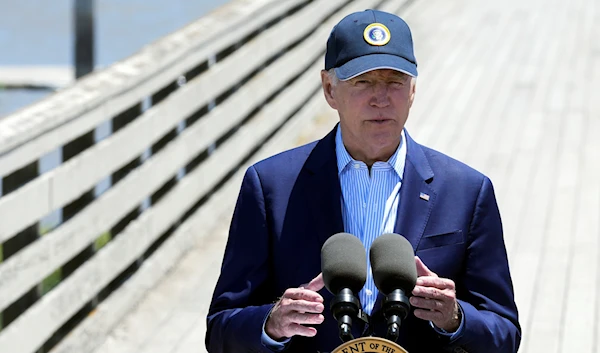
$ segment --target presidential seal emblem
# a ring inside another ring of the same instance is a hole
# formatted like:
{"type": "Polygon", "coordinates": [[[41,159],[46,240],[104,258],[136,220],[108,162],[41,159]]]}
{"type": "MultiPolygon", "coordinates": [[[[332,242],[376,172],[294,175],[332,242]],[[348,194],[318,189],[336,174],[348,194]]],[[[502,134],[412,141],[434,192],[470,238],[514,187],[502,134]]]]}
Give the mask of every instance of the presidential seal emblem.
{"type": "Polygon", "coordinates": [[[382,338],[374,337],[366,337],[352,340],[343,344],[331,352],[334,353],[408,353],[405,349],[393,342],[382,338]]]}
{"type": "Polygon", "coordinates": [[[385,45],[390,41],[391,37],[389,29],[384,25],[380,23],[373,23],[366,27],[364,31],[364,37],[365,41],[371,45],[376,46],[381,46],[385,45]]]}

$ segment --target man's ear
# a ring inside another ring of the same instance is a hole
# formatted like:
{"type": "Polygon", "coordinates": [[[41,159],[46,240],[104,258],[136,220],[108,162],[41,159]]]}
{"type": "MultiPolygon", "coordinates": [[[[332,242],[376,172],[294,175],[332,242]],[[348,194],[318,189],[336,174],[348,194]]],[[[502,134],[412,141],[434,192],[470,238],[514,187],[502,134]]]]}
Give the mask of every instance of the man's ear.
{"type": "Polygon", "coordinates": [[[337,103],[335,99],[334,87],[328,72],[326,70],[322,70],[321,73],[322,87],[325,98],[328,103],[332,109],[336,109],[337,111],[337,103]]]}

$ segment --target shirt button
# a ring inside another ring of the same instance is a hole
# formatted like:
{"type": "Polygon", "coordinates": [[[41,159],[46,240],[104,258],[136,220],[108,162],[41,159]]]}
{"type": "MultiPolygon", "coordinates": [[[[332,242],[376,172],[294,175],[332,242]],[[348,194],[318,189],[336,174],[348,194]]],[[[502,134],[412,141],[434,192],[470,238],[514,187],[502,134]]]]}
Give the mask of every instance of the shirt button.
{"type": "Polygon", "coordinates": [[[359,169],[360,168],[360,164],[359,163],[355,163],[354,166],[355,169],[359,169]]]}
{"type": "Polygon", "coordinates": [[[372,291],[370,289],[366,289],[365,292],[367,296],[371,296],[372,295],[372,291]]]}
{"type": "Polygon", "coordinates": [[[363,207],[366,208],[367,207],[367,203],[363,203],[363,207]]]}

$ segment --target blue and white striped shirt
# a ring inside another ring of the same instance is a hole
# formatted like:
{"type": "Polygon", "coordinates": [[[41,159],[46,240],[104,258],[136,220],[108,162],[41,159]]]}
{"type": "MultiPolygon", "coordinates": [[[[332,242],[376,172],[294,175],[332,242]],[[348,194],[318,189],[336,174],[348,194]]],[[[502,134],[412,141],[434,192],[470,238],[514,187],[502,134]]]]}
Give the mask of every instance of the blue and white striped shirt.
{"type": "Polygon", "coordinates": [[[355,235],[363,242],[367,256],[368,273],[365,285],[359,294],[363,309],[367,314],[371,314],[377,295],[378,291],[374,283],[368,254],[372,243],[380,234],[393,233],[396,222],[399,202],[399,193],[402,182],[407,150],[405,140],[404,131],[402,131],[400,143],[396,151],[387,162],[375,162],[371,168],[370,174],[366,164],[361,161],[354,160],[347,151],[343,143],[340,126],[338,125],[336,136],[336,151],[339,177],[342,194],[341,206],[345,232],[355,235]]]}

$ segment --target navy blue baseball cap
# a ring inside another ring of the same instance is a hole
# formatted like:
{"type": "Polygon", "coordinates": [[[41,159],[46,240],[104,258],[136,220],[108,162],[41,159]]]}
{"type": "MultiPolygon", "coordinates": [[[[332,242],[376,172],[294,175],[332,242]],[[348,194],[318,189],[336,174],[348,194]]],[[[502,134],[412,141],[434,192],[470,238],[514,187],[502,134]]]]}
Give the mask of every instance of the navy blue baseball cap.
{"type": "Polygon", "coordinates": [[[369,71],[380,69],[390,69],[399,71],[414,77],[418,75],[411,31],[406,22],[399,17],[390,13],[370,9],[360,12],[355,12],[343,18],[333,29],[329,36],[325,58],[325,71],[334,68],[337,77],[341,80],[347,80],[369,71]]]}

